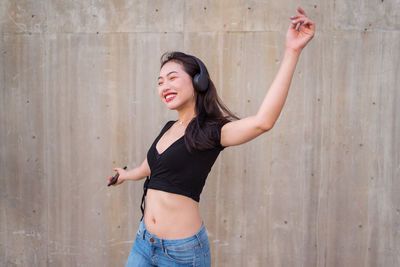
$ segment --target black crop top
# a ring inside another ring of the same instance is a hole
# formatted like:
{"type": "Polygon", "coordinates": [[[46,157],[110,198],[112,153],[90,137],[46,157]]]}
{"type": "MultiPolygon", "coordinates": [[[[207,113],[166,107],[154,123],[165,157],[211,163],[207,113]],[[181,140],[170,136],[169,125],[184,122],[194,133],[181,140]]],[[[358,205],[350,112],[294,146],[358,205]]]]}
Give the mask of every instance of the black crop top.
{"type": "MultiPolygon", "coordinates": [[[[144,186],[144,191],[141,204],[142,218],[144,214],[145,198],[148,188],[159,190],[182,195],[189,197],[198,202],[207,177],[220,152],[225,148],[220,144],[213,149],[203,150],[195,150],[191,153],[187,150],[183,136],[170,145],[165,151],[159,154],[156,148],[156,144],[163,135],[176,121],[168,121],[159,134],[148,151],[147,156],[147,160],[151,171],[150,178],[147,176],[144,186]]],[[[218,128],[219,131],[218,136],[220,136],[222,126],[218,128]]]]}

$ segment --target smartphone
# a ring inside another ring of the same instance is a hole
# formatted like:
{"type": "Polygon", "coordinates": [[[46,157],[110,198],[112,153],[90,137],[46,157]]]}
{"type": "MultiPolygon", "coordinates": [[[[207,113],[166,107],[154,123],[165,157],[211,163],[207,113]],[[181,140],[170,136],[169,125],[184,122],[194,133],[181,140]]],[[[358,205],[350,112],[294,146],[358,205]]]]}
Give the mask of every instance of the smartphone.
{"type": "MultiPolygon", "coordinates": [[[[119,175],[119,173],[117,172],[108,185],[109,186],[115,184],[117,182],[119,175]]],[[[126,170],[127,168],[127,166],[126,166],[122,169],[126,170]]]]}

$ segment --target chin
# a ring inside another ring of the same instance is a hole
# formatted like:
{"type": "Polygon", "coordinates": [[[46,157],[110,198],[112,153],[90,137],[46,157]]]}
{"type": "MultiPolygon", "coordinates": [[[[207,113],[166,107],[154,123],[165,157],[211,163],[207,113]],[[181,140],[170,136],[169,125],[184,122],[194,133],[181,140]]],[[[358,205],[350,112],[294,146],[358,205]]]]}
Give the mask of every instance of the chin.
{"type": "Polygon", "coordinates": [[[167,108],[170,110],[177,110],[177,108],[175,107],[171,107],[167,105],[167,108]]]}
{"type": "Polygon", "coordinates": [[[164,102],[165,106],[170,110],[177,110],[179,107],[179,105],[177,105],[174,103],[172,103],[164,102]]]}

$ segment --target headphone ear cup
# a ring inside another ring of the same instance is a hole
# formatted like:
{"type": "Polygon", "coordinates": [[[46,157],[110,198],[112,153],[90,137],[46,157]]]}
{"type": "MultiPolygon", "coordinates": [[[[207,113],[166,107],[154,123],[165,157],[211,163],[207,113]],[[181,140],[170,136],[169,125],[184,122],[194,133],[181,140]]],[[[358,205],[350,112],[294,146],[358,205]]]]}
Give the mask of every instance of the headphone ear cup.
{"type": "Polygon", "coordinates": [[[193,79],[193,85],[196,91],[203,93],[207,91],[209,83],[208,77],[206,75],[202,74],[196,74],[193,79]]]}
{"type": "Polygon", "coordinates": [[[193,58],[197,63],[200,69],[200,73],[196,74],[193,79],[193,85],[196,91],[203,93],[207,91],[209,84],[209,80],[208,73],[205,67],[202,62],[198,59],[196,57],[192,56],[193,58]]]}

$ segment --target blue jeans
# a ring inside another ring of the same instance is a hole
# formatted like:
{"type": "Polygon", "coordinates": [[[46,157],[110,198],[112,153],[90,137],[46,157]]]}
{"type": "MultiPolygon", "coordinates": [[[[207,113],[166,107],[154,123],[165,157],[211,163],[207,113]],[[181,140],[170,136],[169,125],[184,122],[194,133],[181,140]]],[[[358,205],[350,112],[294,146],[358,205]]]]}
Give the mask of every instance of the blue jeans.
{"type": "Polygon", "coordinates": [[[146,228],[143,219],[139,226],[134,244],[127,260],[125,267],[168,266],[181,267],[186,266],[207,267],[211,266],[210,248],[206,229],[203,223],[199,232],[189,237],[181,239],[162,239],[150,233],[146,228]]]}

